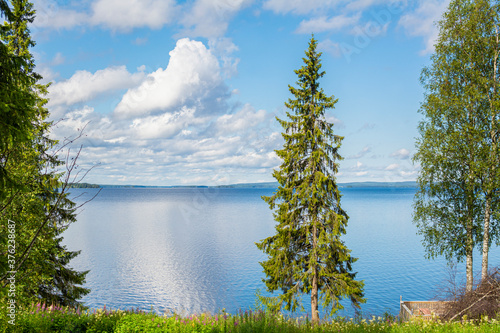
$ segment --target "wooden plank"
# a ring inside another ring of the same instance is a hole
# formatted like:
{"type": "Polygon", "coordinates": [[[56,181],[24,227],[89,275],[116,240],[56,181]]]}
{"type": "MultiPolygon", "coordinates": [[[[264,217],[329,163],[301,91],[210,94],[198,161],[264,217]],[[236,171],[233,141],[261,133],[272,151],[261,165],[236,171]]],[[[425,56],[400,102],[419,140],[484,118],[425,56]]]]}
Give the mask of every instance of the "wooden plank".
{"type": "Polygon", "coordinates": [[[430,317],[431,313],[430,309],[426,308],[420,308],[419,311],[421,315],[429,315],[430,317]]]}

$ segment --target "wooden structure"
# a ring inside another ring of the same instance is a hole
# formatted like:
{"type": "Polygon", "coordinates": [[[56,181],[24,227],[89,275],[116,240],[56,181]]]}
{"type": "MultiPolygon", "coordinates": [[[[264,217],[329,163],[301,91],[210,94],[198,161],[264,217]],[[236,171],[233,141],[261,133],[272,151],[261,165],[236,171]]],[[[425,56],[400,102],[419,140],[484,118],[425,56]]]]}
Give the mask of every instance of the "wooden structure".
{"type": "Polygon", "coordinates": [[[444,314],[445,306],[447,302],[441,301],[403,301],[401,295],[400,300],[400,307],[399,318],[404,321],[406,321],[413,317],[421,317],[427,319],[431,319],[433,314],[437,316],[444,314]]]}

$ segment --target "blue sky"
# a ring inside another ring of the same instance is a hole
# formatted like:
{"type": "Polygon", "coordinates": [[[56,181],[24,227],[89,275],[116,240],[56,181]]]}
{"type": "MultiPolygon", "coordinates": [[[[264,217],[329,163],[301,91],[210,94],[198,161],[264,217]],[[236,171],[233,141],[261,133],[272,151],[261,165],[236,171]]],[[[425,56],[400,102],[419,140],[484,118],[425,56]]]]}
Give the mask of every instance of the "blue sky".
{"type": "Polygon", "coordinates": [[[334,123],[336,133],[345,137],[340,152],[345,159],[340,162],[338,182],[381,181],[403,181],[416,179],[418,168],[412,161],[420,116],[418,110],[424,95],[419,79],[422,68],[429,65],[437,30],[433,22],[439,20],[449,1],[344,0],[94,0],[76,1],[34,0],[37,17],[31,29],[37,44],[33,50],[39,72],[50,82],[48,107],[55,122],[51,135],[60,140],[73,137],[85,126],[84,136],[74,144],[84,146],[78,161],[83,170],[96,166],[86,177],[85,182],[105,184],[168,185],[214,185],[235,183],[274,181],[271,171],[281,163],[273,151],[282,147],[281,129],[274,118],[285,116],[284,102],[291,97],[287,86],[296,82],[294,70],[300,68],[312,32],[319,43],[325,75],[320,83],[325,93],[340,99],[335,108],[327,112],[327,118],[334,123]]]}

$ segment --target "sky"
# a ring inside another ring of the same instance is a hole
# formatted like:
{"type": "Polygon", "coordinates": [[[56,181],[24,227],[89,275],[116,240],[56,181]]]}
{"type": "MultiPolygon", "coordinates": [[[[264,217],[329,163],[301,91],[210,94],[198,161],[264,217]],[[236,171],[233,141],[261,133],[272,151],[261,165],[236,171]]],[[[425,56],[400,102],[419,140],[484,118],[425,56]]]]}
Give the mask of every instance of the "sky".
{"type": "MultiPolygon", "coordinates": [[[[335,124],[334,133],[344,137],[340,151],[342,158],[336,178],[338,182],[390,181],[411,181],[416,179],[420,166],[412,161],[421,115],[418,111],[425,95],[419,78],[422,69],[429,64],[438,33],[436,25],[450,0],[403,1],[397,0],[109,0],[34,0],[37,16],[30,28],[37,45],[32,49],[38,71],[50,85],[47,105],[54,123],[50,136],[64,143],[79,136],[71,145],[70,159],[82,147],[78,160],[79,171],[90,170],[83,181],[97,184],[166,186],[173,185],[215,185],[275,181],[271,173],[282,163],[274,151],[283,147],[282,130],[275,117],[286,119],[285,102],[290,98],[289,85],[296,86],[297,77],[294,71],[300,68],[312,33],[317,40],[325,75],[319,82],[325,93],[338,99],[335,108],[326,111],[325,117],[335,124]]],[[[66,158],[64,150],[59,157],[66,158]]]]}

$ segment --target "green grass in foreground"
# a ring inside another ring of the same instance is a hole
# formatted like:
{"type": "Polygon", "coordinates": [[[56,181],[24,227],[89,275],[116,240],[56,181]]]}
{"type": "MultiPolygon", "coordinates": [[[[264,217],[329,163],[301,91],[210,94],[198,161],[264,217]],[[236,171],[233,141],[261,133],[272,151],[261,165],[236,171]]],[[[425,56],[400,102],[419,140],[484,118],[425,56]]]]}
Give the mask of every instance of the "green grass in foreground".
{"type": "Polygon", "coordinates": [[[82,312],[68,308],[48,307],[38,304],[16,314],[15,325],[8,323],[9,318],[2,314],[0,332],[140,332],[267,332],[398,332],[500,332],[500,322],[496,319],[483,318],[480,322],[467,321],[465,317],[461,322],[445,323],[437,321],[429,321],[415,320],[410,322],[400,323],[390,316],[368,319],[348,319],[339,318],[327,321],[323,321],[318,325],[313,325],[308,318],[287,318],[261,311],[246,311],[233,315],[223,312],[214,315],[204,314],[185,317],[174,314],[161,316],[156,314],[139,311],[113,311],[102,309],[82,312]]]}

